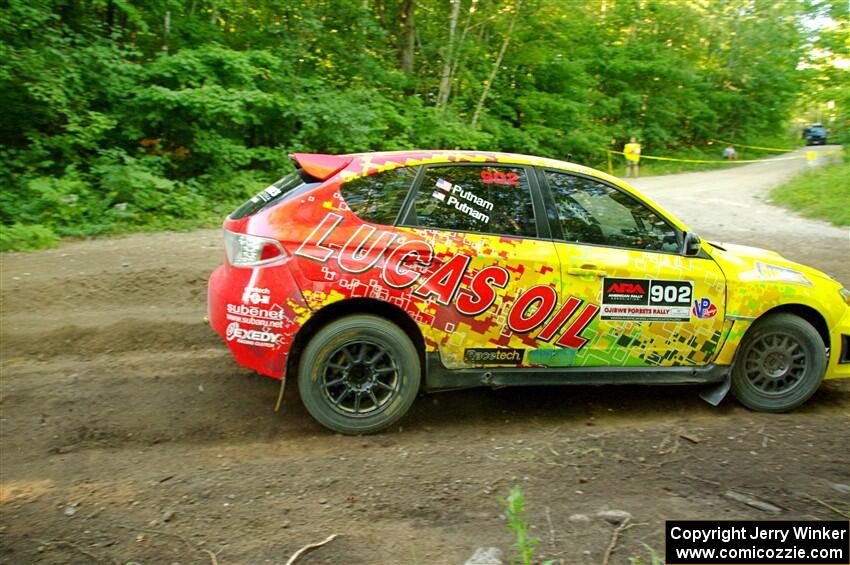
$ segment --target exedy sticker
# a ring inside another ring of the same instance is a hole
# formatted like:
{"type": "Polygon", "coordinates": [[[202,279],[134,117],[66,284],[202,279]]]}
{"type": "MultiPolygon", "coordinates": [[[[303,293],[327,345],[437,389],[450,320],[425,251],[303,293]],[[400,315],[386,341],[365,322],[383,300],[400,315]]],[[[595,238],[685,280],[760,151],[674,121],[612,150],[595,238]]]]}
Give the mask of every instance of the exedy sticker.
{"type": "Polygon", "coordinates": [[[690,321],[691,313],[691,300],[693,292],[693,281],[687,281],[611,278],[604,278],[603,283],[601,319],[606,320],[661,321],[690,321]]]}
{"type": "Polygon", "coordinates": [[[227,341],[235,341],[242,344],[264,347],[273,347],[279,343],[283,337],[282,334],[275,333],[267,330],[258,330],[241,328],[238,322],[232,322],[227,326],[226,333],[226,337],[227,341]]]}

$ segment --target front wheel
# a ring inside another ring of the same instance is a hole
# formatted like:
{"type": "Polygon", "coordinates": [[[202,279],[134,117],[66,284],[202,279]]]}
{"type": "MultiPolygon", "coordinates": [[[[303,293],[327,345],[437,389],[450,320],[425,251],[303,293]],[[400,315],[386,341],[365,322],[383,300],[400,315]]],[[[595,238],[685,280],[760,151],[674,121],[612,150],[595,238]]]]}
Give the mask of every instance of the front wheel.
{"type": "Polygon", "coordinates": [[[346,434],[368,434],[387,428],[401,418],[408,410],[418,394],[421,368],[418,352],[412,341],[398,326],[383,318],[369,315],[351,315],[334,321],[325,326],[310,340],[300,359],[298,379],[300,396],[307,410],[321,424],[334,431],[346,434]]]}
{"type": "Polygon", "coordinates": [[[818,332],[806,321],[792,314],[779,313],[769,315],[755,323],[745,337],[738,354],[732,372],[731,389],[736,398],[749,409],[766,412],[786,412],[798,407],[811,397],[822,382],[827,362],[825,346],[818,332]]]}

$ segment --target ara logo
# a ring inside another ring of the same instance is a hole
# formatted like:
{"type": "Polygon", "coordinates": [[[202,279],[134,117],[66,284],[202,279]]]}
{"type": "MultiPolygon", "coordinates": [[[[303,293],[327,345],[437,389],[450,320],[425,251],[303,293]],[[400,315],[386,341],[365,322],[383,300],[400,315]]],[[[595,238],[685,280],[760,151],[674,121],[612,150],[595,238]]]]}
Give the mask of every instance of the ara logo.
{"type": "Polygon", "coordinates": [[[644,279],[606,278],[603,281],[603,303],[612,304],[647,304],[647,290],[651,281],[644,279]]]}
{"type": "Polygon", "coordinates": [[[706,319],[713,318],[717,313],[717,307],[713,304],[709,298],[702,298],[699,300],[695,300],[692,310],[695,316],[700,319],[706,319]]]}
{"type": "Polygon", "coordinates": [[[615,294],[645,294],[646,292],[641,284],[638,283],[623,282],[612,284],[609,290],[610,293],[615,294]]]}

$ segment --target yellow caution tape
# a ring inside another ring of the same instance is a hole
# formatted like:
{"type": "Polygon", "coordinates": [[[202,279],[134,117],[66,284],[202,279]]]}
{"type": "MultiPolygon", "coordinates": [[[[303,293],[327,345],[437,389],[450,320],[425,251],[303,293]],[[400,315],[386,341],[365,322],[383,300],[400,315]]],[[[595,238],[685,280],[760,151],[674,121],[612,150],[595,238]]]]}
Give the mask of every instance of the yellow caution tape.
{"type": "MultiPolygon", "coordinates": [[[[766,159],[744,160],[711,160],[683,159],[645,155],[641,154],[641,159],[649,159],[667,161],[698,163],[728,163],[726,164],[743,163],[772,162],[778,161],[806,159],[807,158],[803,155],[791,157],[777,157],[766,159]]],[[[605,149],[609,154],[613,153],[621,155],[625,155],[623,152],[605,149]]],[[[819,154],[825,154],[829,152],[819,152],[819,154]]]]}
{"type": "Polygon", "coordinates": [[[784,152],[793,152],[798,149],[776,148],[772,148],[768,147],[747,145],[733,142],[714,139],[710,139],[709,141],[713,141],[718,143],[747,148],[757,149],[769,151],[784,152]]]}

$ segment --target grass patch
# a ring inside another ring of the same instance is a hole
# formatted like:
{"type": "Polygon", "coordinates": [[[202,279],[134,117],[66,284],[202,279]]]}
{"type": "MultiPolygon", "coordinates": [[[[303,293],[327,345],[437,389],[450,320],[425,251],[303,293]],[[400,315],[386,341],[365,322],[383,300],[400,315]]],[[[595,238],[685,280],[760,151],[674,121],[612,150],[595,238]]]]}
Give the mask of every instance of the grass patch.
{"type": "Polygon", "coordinates": [[[784,184],[773,189],[770,194],[770,198],[773,203],[807,217],[826,220],[837,226],[850,226],[850,161],[844,159],[840,162],[823,166],[803,172],[784,184]]]}

